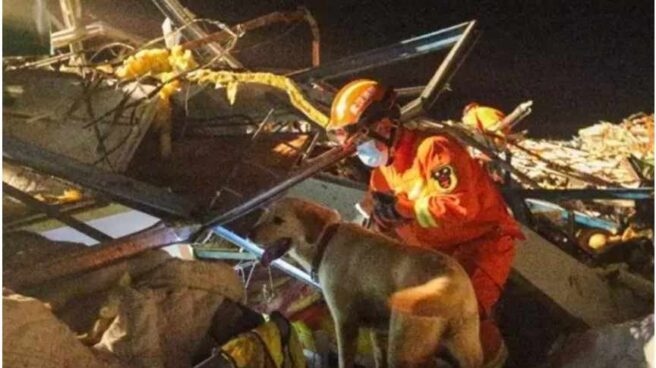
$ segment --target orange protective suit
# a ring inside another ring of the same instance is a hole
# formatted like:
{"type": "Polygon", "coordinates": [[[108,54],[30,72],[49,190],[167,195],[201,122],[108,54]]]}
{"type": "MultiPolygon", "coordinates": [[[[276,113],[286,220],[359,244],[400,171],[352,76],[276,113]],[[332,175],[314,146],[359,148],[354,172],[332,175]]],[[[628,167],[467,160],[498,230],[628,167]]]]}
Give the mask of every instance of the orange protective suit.
{"type": "Polygon", "coordinates": [[[396,223],[393,230],[399,238],[409,245],[435,249],[455,257],[470,275],[479,304],[482,319],[489,317],[492,308],[498,299],[509,273],[515,251],[513,240],[523,237],[518,225],[508,212],[502,197],[485,171],[454,138],[447,135],[424,136],[421,132],[403,130],[394,148],[393,164],[375,169],[372,173],[370,187],[371,191],[393,192],[397,200],[396,209],[407,221],[396,223]]]}

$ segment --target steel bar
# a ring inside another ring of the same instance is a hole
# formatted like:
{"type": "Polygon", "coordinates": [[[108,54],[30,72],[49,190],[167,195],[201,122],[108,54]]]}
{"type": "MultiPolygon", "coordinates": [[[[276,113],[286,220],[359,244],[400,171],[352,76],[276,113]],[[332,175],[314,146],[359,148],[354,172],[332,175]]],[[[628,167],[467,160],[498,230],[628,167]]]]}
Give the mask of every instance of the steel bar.
{"type": "MultiPolygon", "coordinates": [[[[243,238],[229,230],[220,226],[213,227],[213,232],[218,236],[232,243],[254,255],[259,259],[263,255],[264,250],[248,239],[243,238]]],[[[273,266],[288,274],[293,277],[310,285],[320,288],[319,284],[312,280],[309,274],[281,259],[272,262],[272,266],[273,266]]]]}
{"type": "Polygon", "coordinates": [[[535,224],[535,220],[533,214],[530,210],[526,202],[523,198],[519,196],[509,195],[505,192],[502,192],[505,201],[508,207],[512,210],[512,214],[515,219],[519,222],[531,228],[533,228],[535,224]]]}
{"type": "MultiPolygon", "coordinates": [[[[295,11],[288,12],[276,11],[247,21],[230,27],[234,33],[246,32],[278,22],[283,23],[288,23],[301,20],[304,18],[304,13],[300,10],[293,10],[295,11]]],[[[221,30],[210,34],[205,37],[188,41],[182,44],[182,47],[186,49],[193,49],[204,45],[211,42],[221,42],[228,41],[232,36],[227,30],[221,30]]]]}
{"type": "Polygon", "coordinates": [[[217,216],[209,217],[204,223],[204,227],[210,228],[230,222],[246,214],[252,210],[264,204],[293,186],[350,155],[354,153],[356,148],[354,144],[343,147],[337,147],[311,160],[306,160],[307,164],[282,182],[274,186],[237,206],[232,209],[217,216]]]}
{"type": "Polygon", "coordinates": [[[620,225],[612,221],[587,215],[579,211],[575,211],[569,210],[558,205],[547,201],[531,199],[526,199],[527,204],[533,213],[548,212],[559,212],[561,219],[569,221],[571,219],[575,224],[579,224],[591,227],[604,229],[614,234],[618,233],[620,229],[620,225]]]}
{"type": "MultiPolygon", "coordinates": [[[[84,199],[77,202],[59,206],[57,209],[60,213],[65,214],[70,216],[78,213],[87,211],[106,206],[107,202],[98,201],[94,199],[84,199]]],[[[48,217],[48,215],[41,212],[35,212],[22,217],[14,219],[8,219],[4,221],[2,226],[3,230],[8,231],[29,226],[35,223],[45,221],[48,217]]]]}
{"type": "Polygon", "coordinates": [[[190,218],[195,208],[193,203],[179,196],[154,186],[120,175],[104,171],[92,166],[59,154],[48,151],[29,143],[4,135],[3,140],[3,158],[26,167],[65,179],[104,194],[118,202],[157,216],[165,216],[177,218],[190,218]]]}
{"type": "Polygon", "coordinates": [[[128,33],[105,23],[100,21],[91,24],[76,28],[70,28],[60,31],[51,34],[51,43],[53,47],[58,48],[66,46],[70,44],[82,42],[91,38],[104,36],[111,39],[115,39],[129,41],[135,44],[140,44],[145,41],[142,37],[128,33]]]}
{"type": "Polygon", "coordinates": [[[456,44],[471,22],[468,22],[409,39],[387,46],[375,49],[354,55],[317,67],[291,73],[289,77],[298,82],[305,82],[315,80],[324,80],[352,74],[365,70],[409,59],[441,50],[456,44]]]}
{"type": "Polygon", "coordinates": [[[82,233],[100,242],[105,241],[112,240],[112,237],[82,222],[67,214],[60,212],[55,206],[46,204],[38,200],[26,193],[4,182],[3,183],[3,193],[18,200],[26,205],[46,214],[50,217],[54,218],[82,233]]]}
{"type": "Polygon", "coordinates": [[[418,96],[423,92],[426,87],[427,86],[416,86],[412,87],[408,87],[396,88],[393,90],[395,91],[397,96],[400,97],[414,97],[418,96]]]}
{"type": "MultiPolygon", "coordinates": [[[[275,23],[288,23],[296,21],[304,20],[309,24],[312,34],[312,66],[318,66],[320,61],[320,38],[319,29],[316,21],[306,8],[302,7],[296,10],[287,12],[277,11],[230,27],[234,33],[246,32],[275,23]]],[[[196,39],[183,43],[182,47],[186,49],[194,49],[212,42],[221,42],[228,41],[232,36],[227,30],[222,30],[210,34],[203,38],[196,39]]]]}
{"type": "Polygon", "coordinates": [[[55,279],[88,271],[134,256],[147,250],[160,248],[172,244],[187,241],[198,228],[198,225],[189,225],[171,226],[160,222],[140,232],[106,242],[94,247],[90,247],[74,253],[65,255],[39,263],[28,269],[3,269],[3,276],[5,284],[14,289],[27,288],[55,279]],[[33,272],[37,268],[40,272],[33,272]]]}
{"type": "Polygon", "coordinates": [[[312,42],[312,63],[313,67],[318,67],[320,64],[320,33],[318,23],[314,17],[307,8],[303,7],[299,7],[304,13],[304,18],[310,27],[313,39],[312,42]]]}
{"type": "MultiPolygon", "coordinates": [[[[61,13],[65,24],[68,30],[71,30],[77,33],[81,26],[81,21],[82,13],[80,0],[60,0],[61,13]]],[[[74,64],[82,64],[86,63],[84,54],[82,54],[83,48],[82,42],[77,41],[70,43],[70,52],[75,55],[71,60],[74,64]]]]}
{"type": "Polygon", "coordinates": [[[207,249],[194,249],[194,255],[199,259],[209,259],[228,260],[251,261],[257,259],[256,256],[248,252],[222,251],[207,249]]]}
{"type": "Polygon", "coordinates": [[[573,199],[586,200],[600,199],[609,200],[654,200],[654,188],[609,188],[605,189],[501,189],[510,195],[517,196],[524,198],[541,199],[550,201],[569,200],[573,199]]]}
{"type": "MultiPolygon", "coordinates": [[[[208,34],[197,24],[193,22],[194,18],[190,15],[189,11],[185,8],[176,0],[152,0],[163,15],[168,18],[178,27],[184,27],[181,33],[191,40],[206,38],[208,34]]],[[[235,58],[231,55],[216,42],[213,42],[206,45],[206,48],[216,56],[222,58],[231,67],[237,69],[243,68],[243,65],[235,58]]]]}
{"type": "Polygon", "coordinates": [[[465,45],[470,38],[476,24],[476,20],[465,23],[466,27],[457,41],[437,69],[435,73],[422,92],[418,97],[402,107],[401,112],[401,120],[409,120],[430,109],[444,89],[448,82],[457,64],[455,60],[460,59],[466,49],[465,45]]]}
{"type": "Polygon", "coordinates": [[[315,178],[319,180],[338,185],[343,187],[361,190],[365,193],[368,189],[367,183],[363,183],[346,178],[331,174],[325,173],[318,173],[315,178]]]}

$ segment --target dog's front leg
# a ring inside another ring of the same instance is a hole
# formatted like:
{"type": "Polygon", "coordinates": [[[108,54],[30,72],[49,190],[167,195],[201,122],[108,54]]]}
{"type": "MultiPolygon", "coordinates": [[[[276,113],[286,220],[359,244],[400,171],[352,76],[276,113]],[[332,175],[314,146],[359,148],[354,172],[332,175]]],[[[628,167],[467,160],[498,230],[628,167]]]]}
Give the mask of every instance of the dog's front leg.
{"type": "Polygon", "coordinates": [[[335,318],[335,323],[339,360],[339,368],[349,368],[353,367],[354,362],[357,349],[358,325],[353,321],[346,318],[335,318]]]}

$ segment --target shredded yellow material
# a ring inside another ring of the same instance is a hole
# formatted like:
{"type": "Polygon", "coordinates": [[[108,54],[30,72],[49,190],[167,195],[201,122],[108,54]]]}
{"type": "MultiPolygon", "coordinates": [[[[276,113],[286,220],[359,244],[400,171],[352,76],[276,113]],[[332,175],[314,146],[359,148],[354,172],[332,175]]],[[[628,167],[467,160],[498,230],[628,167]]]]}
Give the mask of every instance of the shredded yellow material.
{"type": "MultiPolygon", "coordinates": [[[[198,66],[190,50],[184,50],[179,46],[175,46],[171,50],[163,49],[153,49],[143,50],[125,60],[122,66],[115,72],[120,79],[134,79],[146,75],[151,75],[166,84],[159,92],[160,99],[168,101],[172,95],[180,89],[180,80],[169,81],[180,73],[189,71],[198,66]]],[[[257,83],[267,85],[285,91],[289,97],[292,104],[300,111],[311,120],[323,127],[327,126],[329,121],[328,117],[309,103],[300,90],[292,80],[286,77],[269,73],[232,72],[228,71],[214,71],[206,69],[199,69],[188,74],[185,79],[197,83],[212,83],[217,88],[225,88],[228,100],[231,104],[235,102],[239,83],[257,83]]],[[[169,105],[164,103],[162,107],[169,105]]]]}
{"type": "Polygon", "coordinates": [[[168,100],[170,96],[180,89],[180,82],[177,80],[170,81],[178,74],[195,68],[197,65],[190,50],[184,50],[179,46],[175,46],[171,50],[163,49],[149,49],[140,51],[136,54],[126,59],[121,67],[116,71],[116,75],[122,79],[133,79],[147,75],[151,75],[165,84],[159,92],[159,97],[164,100],[168,100]]]}
{"type": "Polygon", "coordinates": [[[181,84],[179,80],[175,79],[179,74],[193,69],[198,66],[190,50],[183,50],[181,46],[174,46],[171,50],[165,49],[149,49],[140,51],[136,54],[126,59],[116,73],[119,78],[128,80],[150,75],[164,83],[158,93],[158,100],[156,113],[153,122],[154,127],[160,134],[160,149],[162,157],[167,158],[172,154],[171,136],[171,106],[170,99],[173,94],[180,90],[181,84]]]}
{"type": "Polygon", "coordinates": [[[136,54],[127,58],[116,72],[117,76],[122,79],[134,79],[149,74],[156,76],[162,73],[173,72],[183,72],[198,67],[190,50],[183,50],[181,46],[174,46],[171,50],[165,49],[148,49],[140,51],[136,54]]]}
{"type": "Polygon", "coordinates": [[[62,204],[73,203],[82,200],[82,194],[79,190],[75,189],[65,189],[63,194],[58,196],[45,194],[37,194],[33,197],[41,202],[45,202],[51,204],[62,204]]]}
{"type": "Polygon", "coordinates": [[[204,83],[210,83],[214,84],[216,88],[228,88],[229,98],[231,93],[230,88],[236,88],[236,83],[255,83],[267,85],[282,90],[286,92],[293,106],[295,107],[311,120],[323,127],[327,126],[329,121],[328,117],[309,103],[300,90],[292,80],[284,76],[276,75],[271,73],[253,72],[243,72],[215,71],[204,69],[200,69],[190,73],[187,77],[188,80],[201,84],[204,83]]]}

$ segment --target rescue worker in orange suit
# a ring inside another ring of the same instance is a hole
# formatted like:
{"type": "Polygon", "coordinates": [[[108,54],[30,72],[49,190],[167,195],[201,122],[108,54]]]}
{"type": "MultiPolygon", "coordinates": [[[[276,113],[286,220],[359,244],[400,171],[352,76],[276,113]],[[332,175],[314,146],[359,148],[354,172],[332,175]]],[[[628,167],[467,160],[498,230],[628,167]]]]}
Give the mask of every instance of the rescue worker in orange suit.
{"type": "MultiPolygon", "coordinates": [[[[508,355],[501,334],[492,319],[492,310],[499,297],[509,274],[515,251],[513,241],[524,237],[518,225],[508,212],[504,200],[483,167],[469,155],[466,149],[448,134],[430,135],[425,132],[403,128],[398,123],[399,110],[393,92],[370,80],[356,80],[343,87],[333,101],[328,130],[344,143],[365,120],[372,139],[359,144],[357,154],[363,163],[373,168],[370,181],[370,200],[373,219],[381,230],[394,235],[408,245],[439,250],[456,258],[470,275],[478,301],[481,323],[480,333],[487,367],[502,366],[508,355]]],[[[474,114],[476,106],[465,113],[474,114]]],[[[490,122],[481,120],[482,127],[490,122]]],[[[473,115],[468,118],[478,119],[473,115]]]]}

